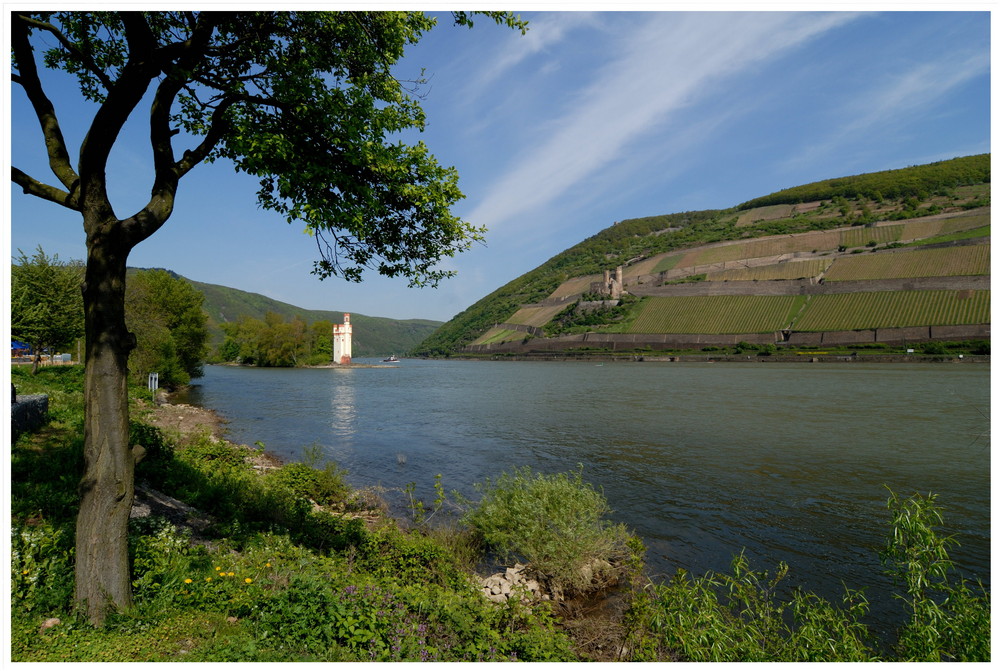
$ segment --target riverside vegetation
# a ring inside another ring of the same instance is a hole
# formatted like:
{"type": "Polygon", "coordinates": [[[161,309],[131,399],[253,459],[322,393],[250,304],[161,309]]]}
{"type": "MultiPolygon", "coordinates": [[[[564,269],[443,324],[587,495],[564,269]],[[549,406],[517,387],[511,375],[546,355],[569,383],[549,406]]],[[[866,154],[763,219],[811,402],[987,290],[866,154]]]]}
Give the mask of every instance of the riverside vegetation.
{"type": "Polygon", "coordinates": [[[521,468],[481,484],[481,501],[457,500],[463,514],[433,525],[450,500],[438,478],[434,502],[413,502],[410,522],[364,513],[378,504],[370,493],[352,490],[337,466],[321,463],[315,449],[306,462],[264,469],[252,465],[260,451],[216,439],[207,432],[186,435],[156,428],[143,419],[151,399],[145,390],[132,389],[131,441],[146,448],[136,478],[145,490],[162,492],[191,506],[190,515],[156,514],[131,520],[128,538],[136,605],[95,628],[72,611],[73,533],[82,461],[83,370],[78,367],[52,367],[33,376],[19,369],[11,372],[19,393],[49,393],[51,421],[37,432],[17,437],[12,450],[11,657],[21,662],[114,661],[733,661],[990,660],[990,598],[987,588],[959,577],[947,554],[955,540],[941,534],[942,512],[934,495],[887,498],[891,521],[881,559],[896,582],[905,622],[892,641],[877,641],[863,621],[868,608],[863,589],[846,588],[841,602],[835,604],[798,588],[786,599],[776,589],[789,568],[782,563],[772,573],[751,567],[743,555],[734,557],[730,572],[693,576],[681,570],[666,583],[655,584],[643,575],[643,545],[623,527],[607,522],[608,502],[577,472],[547,475],[521,468]],[[532,602],[514,597],[498,605],[483,598],[473,572],[491,559],[525,561],[556,598],[532,602]],[[575,606],[593,590],[616,582],[618,608],[597,616],[575,606]],[[580,569],[598,562],[610,567],[602,579],[580,569]]]}

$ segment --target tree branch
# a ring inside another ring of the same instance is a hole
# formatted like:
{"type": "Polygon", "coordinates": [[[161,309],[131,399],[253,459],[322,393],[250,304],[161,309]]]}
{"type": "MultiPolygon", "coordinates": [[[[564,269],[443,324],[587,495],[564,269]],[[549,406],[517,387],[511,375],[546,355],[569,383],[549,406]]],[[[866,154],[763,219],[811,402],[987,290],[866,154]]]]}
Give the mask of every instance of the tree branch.
{"type": "MultiPolygon", "coordinates": [[[[33,51],[29,39],[28,23],[23,15],[16,14],[12,17],[11,34],[11,46],[18,69],[17,75],[12,75],[12,82],[19,84],[28,96],[37,117],[44,136],[50,169],[68,191],[71,199],[76,197],[75,191],[79,184],[79,177],[72,167],[64,138],[53,105],[46,95],[39,79],[33,51]]],[[[74,207],[66,202],[66,207],[74,207]]]]}
{"type": "Polygon", "coordinates": [[[154,59],[155,37],[141,14],[137,12],[122,12],[122,18],[129,50],[128,58],[117,80],[109,90],[107,96],[95,115],[81,147],[79,169],[86,179],[81,185],[82,197],[87,200],[83,207],[104,207],[111,210],[106,190],[106,167],[109,154],[123,126],[143,97],[150,83],[159,73],[159,68],[154,59]]]}
{"type": "Polygon", "coordinates": [[[43,22],[27,16],[21,16],[22,20],[27,24],[50,33],[58,40],[61,46],[84,65],[88,71],[95,75],[107,89],[112,86],[112,81],[107,75],[96,63],[88,52],[81,50],[66,37],[64,33],[50,23],[43,22]]]}
{"type": "Polygon", "coordinates": [[[69,192],[38,181],[12,165],[11,168],[11,181],[22,187],[23,193],[35,196],[58,204],[73,210],[79,210],[78,204],[74,200],[69,192]]]}

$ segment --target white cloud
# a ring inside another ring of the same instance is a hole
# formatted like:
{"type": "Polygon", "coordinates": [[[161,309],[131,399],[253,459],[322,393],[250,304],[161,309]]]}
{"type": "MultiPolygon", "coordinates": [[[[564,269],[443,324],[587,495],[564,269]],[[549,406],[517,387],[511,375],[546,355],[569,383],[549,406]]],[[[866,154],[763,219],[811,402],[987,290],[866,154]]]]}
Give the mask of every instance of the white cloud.
{"type": "Polygon", "coordinates": [[[716,91],[726,80],[813,37],[853,19],[853,14],[754,13],[750,14],[666,13],[640,14],[614,34],[617,48],[607,50],[621,55],[596,73],[592,84],[576,93],[576,103],[564,117],[543,122],[551,131],[548,139],[521,154],[513,169],[500,177],[466,218],[473,223],[489,227],[510,226],[523,213],[550,203],[576,184],[619,158],[631,142],[641,142],[644,136],[670,120],[671,115],[716,91]]]}
{"type": "Polygon", "coordinates": [[[893,74],[891,81],[876,81],[870,90],[850,101],[834,116],[847,121],[822,141],[807,148],[789,160],[787,165],[800,165],[824,156],[849,141],[856,143],[863,140],[866,134],[882,128],[899,125],[902,119],[923,113],[969,80],[987,74],[990,66],[988,53],[952,53],[950,58],[917,64],[907,71],[893,74]]]}
{"type": "MultiPolygon", "coordinates": [[[[514,31],[502,41],[500,50],[490,58],[484,59],[488,64],[472,81],[466,93],[468,99],[474,99],[496,80],[530,57],[550,52],[578,29],[599,25],[599,16],[589,12],[562,12],[553,14],[544,14],[531,20],[528,31],[523,36],[514,31]]],[[[550,62],[540,65],[544,69],[550,69],[557,66],[550,62]]]]}

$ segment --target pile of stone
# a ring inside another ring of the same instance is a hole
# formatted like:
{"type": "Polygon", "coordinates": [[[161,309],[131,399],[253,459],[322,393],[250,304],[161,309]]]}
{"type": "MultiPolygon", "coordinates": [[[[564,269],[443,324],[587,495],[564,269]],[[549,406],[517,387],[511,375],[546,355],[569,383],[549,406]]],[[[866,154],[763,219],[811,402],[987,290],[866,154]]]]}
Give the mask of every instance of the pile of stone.
{"type": "Polygon", "coordinates": [[[519,598],[526,603],[541,600],[547,600],[551,598],[548,593],[544,593],[539,582],[530,575],[528,567],[522,564],[515,564],[515,566],[482,579],[481,588],[485,597],[496,603],[504,603],[511,598],[519,598]]]}
{"type": "MultiPolygon", "coordinates": [[[[537,574],[533,574],[529,566],[522,564],[515,564],[515,566],[481,579],[479,585],[484,596],[495,603],[502,604],[512,598],[520,598],[522,603],[545,601],[562,602],[566,596],[557,584],[551,584],[546,580],[539,580],[537,574]]],[[[586,593],[602,590],[618,583],[622,574],[622,568],[602,559],[594,559],[579,568],[580,578],[578,589],[586,593]]]]}

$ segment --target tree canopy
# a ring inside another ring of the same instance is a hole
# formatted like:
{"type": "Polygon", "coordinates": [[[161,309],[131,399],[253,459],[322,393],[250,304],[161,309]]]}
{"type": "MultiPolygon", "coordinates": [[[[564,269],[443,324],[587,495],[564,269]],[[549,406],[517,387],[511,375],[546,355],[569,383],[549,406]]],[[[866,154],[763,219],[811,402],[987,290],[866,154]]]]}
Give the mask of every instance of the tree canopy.
{"type": "Polygon", "coordinates": [[[130,355],[129,364],[130,373],[141,379],[151,372],[158,372],[161,386],[172,387],[189,383],[191,379],[202,376],[204,359],[207,353],[207,318],[202,308],[205,297],[183,278],[173,276],[164,269],[138,271],[129,278],[126,293],[126,322],[130,330],[136,334],[137,345],[130,355]]]}
{"type": "Polygon", "coordinates": [[[83,303],[80,288],[83,275],[83,266],[78,262],[61,262],[56,254],[49,258],[40,245],[30,259],[21,249],[11,271],[11,337],[30,344],[35,354],[35,370],[43,349],[68,346],[84,334],[83,303]]]}
{"type": "MultiPolygon", "coordinates": [[[[433,267],[438,261],[465,249],[482,237],[482,230],[450,214],[450,207],[462,197],[454,168],[440,166],[423,143],[406,144],[398,139],[401,131],[424,128],[424,118],[417,95],[422,81],[398,81],[391,67],[437,20],[419,12],[37,12],[17,15],[12,32],[13,82],[22,86],[32,102],[46,136],[50,165],[61,185],[47,185],[13,167],[12,178],[27,192],[73,209],[82,209],[88,197],[107,198],[98,177],[120,129],[153,85],[148,124],[155,176],[148,205],[128,219],[127,238],[133,245],[154,232],[170,213],[180,179],[202,161],[230,159],[238,170],[258,177],[260,205],[304,224],[321,252],[313,271],[322,277],[337,275],[357,282],[367,267],[387,276],[406,276],[412,284],[434,284],[453,273],[433,267]],[[79,166],[73,167],[53,106],[46,98],[36,68],[31,33],[47,33],[44,65],[74,74],[86,99],[101,104],[81,148],[79,166]]],[[[508,13],[491,12],[491,19],[523,30],[524,24],[508,13]]],[[[459,11],[455,23],[471,25],[470,15],[459,11]]]]}

